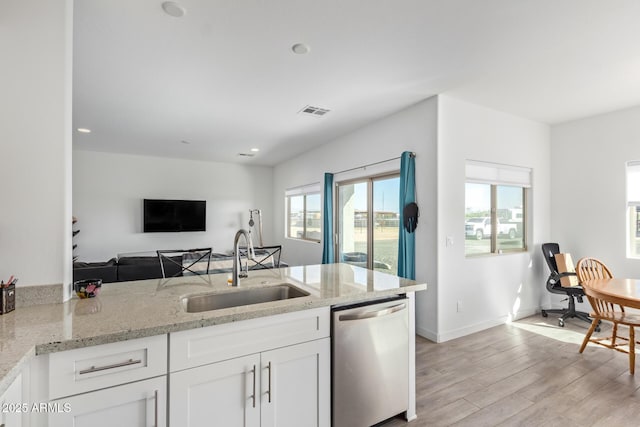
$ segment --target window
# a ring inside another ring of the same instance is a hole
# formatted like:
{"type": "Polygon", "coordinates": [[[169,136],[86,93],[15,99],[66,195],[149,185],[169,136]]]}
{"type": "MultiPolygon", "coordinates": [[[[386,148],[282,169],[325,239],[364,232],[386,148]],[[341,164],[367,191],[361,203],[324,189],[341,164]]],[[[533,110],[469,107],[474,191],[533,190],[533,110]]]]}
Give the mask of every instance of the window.
{"type": "Polygon", "coordinates": [[[640,161],[627,162],[626,169],[627,222],[627,256],[630,258],[640,258],[640,161]]]}
{"type": "Polygon", "coordinates": [[[321,236],[321,225],[322,221],[321,212],[321,203],[320,188],[318,184],[290,189],[285,192],[286,212],[286,237],[291,238],[316,242],[320,242],[321,236]]]}
{"type": "Polygon", "coordinates": [[[526,250],[525,228],[526,210],[526,190],[530,185],[531,169],[473,161],[466,162],[465,207],[465,255],[469,256],[485,254],[521,251],[526,250]]]}
{"type": "Polygon", "coordinates": [[[336,262],[344,262],[376,270],[394,274],[397,272],[399,232],[399,174],[394,174],[339,183],[337,189],[336,229],[338,233],[336,257],[336,262]]]}

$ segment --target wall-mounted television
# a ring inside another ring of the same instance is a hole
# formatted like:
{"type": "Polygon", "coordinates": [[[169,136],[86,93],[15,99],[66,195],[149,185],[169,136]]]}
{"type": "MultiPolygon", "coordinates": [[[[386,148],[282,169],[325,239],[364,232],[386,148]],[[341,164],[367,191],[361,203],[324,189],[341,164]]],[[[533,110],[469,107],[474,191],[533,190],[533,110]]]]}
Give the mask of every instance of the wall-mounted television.
{"type": "Polygon", "coordinates": [[[143,232],[177,232],[200,231],[206,231],[206,201],[184,200],[144,199],[143,214],[143,232]]]}

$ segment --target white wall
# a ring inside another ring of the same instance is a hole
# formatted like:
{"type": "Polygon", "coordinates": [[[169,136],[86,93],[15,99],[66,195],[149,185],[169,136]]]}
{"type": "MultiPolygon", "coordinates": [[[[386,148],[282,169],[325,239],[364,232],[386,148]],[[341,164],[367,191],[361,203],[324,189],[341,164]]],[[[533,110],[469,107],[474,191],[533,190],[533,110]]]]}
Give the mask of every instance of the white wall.
{"type": "Polygon", "coordinates": [[[575,263],[580,257],[592,256],[603,260],[612,270],[615,275],[621,277],[640,277],[640,260],[626,258],[626,224],[625,161],[640,160],[640,107],[634,108],[557,125],[552,127],[552,150],[551,163],[553,171],[552,201],[552,236],[560,245],[561,250],[571,253],[575,263]]]}
{"type": "Polygon", "coordinates": [[[248,228],[249,209],[261,209],[263,214],[265,244],[273,243],[271,225],[273,208],[272,184],[273,168],[233,164],[73,150],[73,213],[79,219],[76,228],[82,230],[73,241],[79,245],[76,251],[81,261],[105,261],[119,253],[149,251],[160,249],[185,249],[199,247],[213,247],[214,252],[225,252],[231,250],[235,233],[239,228],[248,228]],[[160,233],[142,233],[142,207],[144,198],[207,200],[207,232],[160,233]]]}
{"type": "Polygon", "coordinates": [[[0,184],[0,277],[6,280],[11,273],[20,278],[19,286],[70,283],[71,251],[70,172],[71,142],[71,47],[72,3],[68,0],[4,0],[2,4],[2,17],[0,21],[0,50],[2,57],[0,72],[0,153],[2,176],[0,184]]]}
{"type": "Polygon", "coordinates": [[[550,169],[549,165],[550,133],[548,126],[468,103],[446,96],[440,96],[438,114],[438,231],[437,240],[438,262],[438,341],[445,341],[499,324],[510,318],[531,315],[539,308],[541,301],[548,299],[544,286],[547,273],[540,250],[540,244],[548,240],[550,234],[549,215],[550,169]],[[528,252],[465,258],[464,251],[465,179],[465,159],[485,161],[533,168],[533,181],[529,199],[528,237],[529,241],[528,252]],[[446,247],[446,236],[452,236],[454,245],[446,247]],[[462,302],[462,312],[457,312],[457,302],[462,302]]]}
{"type": "Polygon", "coordinates": [[[323,245],[284,238],[285,232],[284,193],[287,188],[323,181],[323,172],[336,172],[400,156],[403,151],[412,151],[416,153],[416,181],[417,199],[421,214],[416,234],[416,279],[429,285],[428,291],[418,293],[416,306],[417,328],[424,335],[435,336],[436,326],[436,265],[435,240],[437,219],[436,214],[436,138],[437,98],[429,99],[327,143],[298,157],[276,166],[274,172],[274,224],[275,238],[281,240],[283,245],[283,259],[292,265],[321,263],[323,245]]]}

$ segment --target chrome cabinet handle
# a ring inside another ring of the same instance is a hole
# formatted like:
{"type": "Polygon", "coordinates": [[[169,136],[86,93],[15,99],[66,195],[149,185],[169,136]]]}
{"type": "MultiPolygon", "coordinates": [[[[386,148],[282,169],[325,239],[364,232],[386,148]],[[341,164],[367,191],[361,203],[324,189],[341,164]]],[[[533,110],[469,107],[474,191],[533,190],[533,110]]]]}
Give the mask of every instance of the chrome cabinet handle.
{"type": "Polygon", "coordinates": [[[129,359],[128,361],[99,367],[91,366],[90,368],[79,371],[79,375],[91,373],[110,369],[142,363],[142,360],[138,359],[139,360],[129,359]]]}
{"type": "Polygon", "coordinates": [[[388,315],[404,309],[406,307],[406,303],[396,305],[376,311],[372,311],[352,314],[340,315],[339,318],[340,321],[345,321],[366,319],[388,315]]]}
{"type": "Polygon", "coordinates": [[[272,399],[272,366],[271,362],[269,362],[267,368],[269,372],[268,377],[268,389],[266,393],[268,394],[268,402],[271,403],[272,399]]]}
{"type": "Polygon", "coordinates": [[[154,425],[155,427],[159,427],[158,424],[158,390],[155,390],[154,393],[154,420],[155,418],[154,425]]]}
{"type": "Polygon", "coordinates": [[[251,396],[253,403],[253,408],[257,407],[256,406],[256,366],[254,363],[253,367],[252,371],[251,371],[253,375],[253,393],[251,396]]]}

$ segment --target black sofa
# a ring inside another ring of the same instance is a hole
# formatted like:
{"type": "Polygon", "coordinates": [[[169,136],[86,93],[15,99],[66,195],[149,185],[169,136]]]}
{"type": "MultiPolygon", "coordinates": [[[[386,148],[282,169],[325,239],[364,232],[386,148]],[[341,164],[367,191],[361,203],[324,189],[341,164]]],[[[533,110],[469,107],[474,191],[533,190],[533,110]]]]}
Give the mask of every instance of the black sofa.
{"type": "MultiPolygon", "coordinates": [[[[102,279],[103,283],[108,283],[159,278],[163,277],[159,259],[154,256],[133,256],[127,257],[113,258],[105,262],[75,262],[73,266],[73,281],[88,279],[102,279]]],[[[182,261],[180,257],[172,257],[177,263],[168,262],[164,263],[165,273],[167,277],[182,276],[180,265],[182,261]]]]}
{"type": "Polygon", "coordinates": [[[105,262],[73,262],[73,281],[89,279],[102,279],[103,283],[110,283],[118,281],[117,274],[117,261],[115,257],[105,262]]]}
{"type": "MultiPolygon", "coordinates": [[[[107,283],[162,278],[162,272],[158,256],[132,256],[113,258],[105,262],[75,262],[73,266],[73,280],[96,279],[102,279],[103,283],[107,283]]],[[[256,248],[255,253],[260,261],[250,266],[250,270],[289,266],[285,263],[280,261],[281,246],[271,246],[263,248],[256,248]]],[[[208,272],[211,274],[231,272],[233,256],[228,254],[212,253],[208,272]]],[[[163,262],[166,277],[173,277],[182,276],[183,257],[179,255],[170,257],[175,262],[163,262]]]]}
{"type": "MultiPolygon", "coordinates": [[[[128,281],[161,278],[163,277],[159,259],[156,257],[150,257],[141,256],[137,257],[123,257],[118,259],[118,281],[128,281]]],[[[166,277],[182,276],[180,265],[182,264],[182,257],[171,257],[177,264],[170,262],[163,262],[166,277]]]]}

